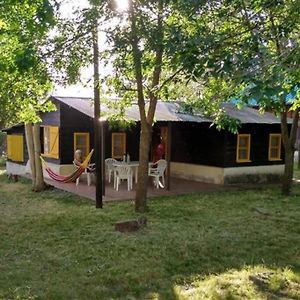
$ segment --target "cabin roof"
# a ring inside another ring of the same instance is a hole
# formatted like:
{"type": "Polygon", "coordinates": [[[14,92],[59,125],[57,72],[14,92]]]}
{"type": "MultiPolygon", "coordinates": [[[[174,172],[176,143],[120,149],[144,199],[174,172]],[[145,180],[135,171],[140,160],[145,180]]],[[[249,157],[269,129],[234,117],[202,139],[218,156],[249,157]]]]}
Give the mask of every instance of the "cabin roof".
{"type": "MultiPolygon", "coordinates": [[[[239,110],[234,103],[224,103],[223,107],[227,115],[230,117],[240,120],[242,124],[280,124],[280,118],[276,117],[273,113],[266,112],[262,115],[258,110],[248,107],[243,107],[239,110]]],[[[199,115],[180,112],[180,102],[168,102],[158,101],[155,116],[155,121],[193,122],[200,123],[212,122],[211,119],[199,115]]],[[[77,97],[67,97],[53,96],[52,99],[63,103],[81,112],[90,117],[94,118],[94,110],[91,98],[77,97]]],[[[126,110],[126,117],[131,120],[136,121],[140,121],[138,106],[136,103],[126,110]]],[[[101,108],[105,112],[109,112],[106,106],[101,108]]]]}
{"type": "Polygon", "coordinates": [[[5,132],[6,132],[10,130],[16,128],[21,127],[25,124],[21,123],[16,123],[18,124],[15,124],[11,126],[0,130],[0,131],[5,132]]]}
{"type": "MultiPolygon", "coordinates": [[[[240,109],[237,108],[235,104],[229,103],[224,103],[223,106],[225,110],[227,115],[233,118],[240,120],[242,124],[260,124],[258,123],[267,124],[280,124],[281,122],[280,118],[275,116],[274,114],[269,112],[261,113],[256,109],[245,106],[240,109]]],[[[290,124],[291,120],[291,119],[287,120],[290,124]]]]}
{"type": "MultiPolygon", "coordinates": [[[[168,102],[158,101],[155,116],[155,121],[175,121],[196,122],[200,123],[205,122],[211,122],[211,120],[207,118],[201,116],[188,114],[179,112],[180,106],[179,102],[168,102]]],[[[67,97],[62,97],[54,96],[53,99],[63,103],[85,114],[90,117],[94,118],[94,110],[91,98],[67,97]]],[[[126,109],[126,117],[131,120],[136,121],[140,120],[139,112],[137,102],[130,107],[126,109]]],[[[101,107],[102,111],[107,113],[111,112],[106,106],[101,107]]]]}

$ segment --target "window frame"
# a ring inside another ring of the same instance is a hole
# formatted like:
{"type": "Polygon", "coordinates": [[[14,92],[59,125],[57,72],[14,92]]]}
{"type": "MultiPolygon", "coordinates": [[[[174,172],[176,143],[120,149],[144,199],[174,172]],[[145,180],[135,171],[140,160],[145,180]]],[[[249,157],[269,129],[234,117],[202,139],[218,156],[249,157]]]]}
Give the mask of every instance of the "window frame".
{"type": "Polygon", "coordinates": [[[251,134],[238,134],[237,137],[236,158],[236,162],[238,163],[242,163],[251,162],[250,158],[251,150],[251,134]],[[239,158],[239,150],[241,150],[240,141],[241,138],[247,138],[248,140],[247,147],[242,147],[242,149],[247,150],[247,157],[248,158],[244,159],[239,158]]]}
{"type": "Polygon", "coordinates": [[[127,146],[126,144],[127,136],[126,132],[112,132],[111,150],[111,157],[115,159],[122,159],[123,156],[126,152],[127,146]],[[124,139],[123,150],[124,150],[122,155],[115,155],[114,150],[114,141],[116,136],[122,136],[123,140],[124,139]]]}
{"type": "Polygon", "coordinates": [[[43,153],[41,154],[43,157],[47,157],[57,159],[59,159],[60,145],[59,146],[60,138],[60,130],[59,126],[47,125],[41,125],[41,128],[43,128],[43,153]],[[57,129],[57,135],[58,139],[57,144],[57,154],[51,153],[51,150],[53,150],[53,146],[49,153],[45,153],[45,129],[48,128],[49,130],[49,136],[50,134],[49,140],[49,144],[50,142],[49,148],[51,148],[51,128],[53,128],[57,129]]]}
{"type": "MultiPolygon", "coordinates": [[[[73,137],[73,143],[74,153],[75,155],[75,151],[79,148],[77,147],[76,146],[76,137],[79,136],[85,136],[87,137],[86,142],[86,154],[87,156],[90,152],[90,133],[88,132],[74,132],[73,137]]],[[[83,156],[83,160],[84,159],[87,157],[83,156]]]]}
{"type": "Polygon", "coordinates": [[[271,133],[273,134],[269,134],[269,139],[268,156],[268,160],[271,161],[279,161],[283,159],[281,159],[282,143],[282,135],[279,133],[271,133]],[[278,144],[275,148],[274,145],[272,148],[272,138],[274,137],[279,137],[279,146],[278,144]],[[272,149],[275,149],[273,148],[280,150],[278,151],[279,155],[280,156],[275,157],[271,157],[272,149]]]}
{"type": "Polygon", "coordinates": [[[24,135],[22,134],[7,134],[7,157],[10,161],[17,162],[24,162],[24,135]],[[17,138],[21,140],[17,142],[21,144],[21,148],[15,147],[17,146],[13,144],[17,141],[15,141],[13,140],[17,138]],[[14,151],[18,150],[21,152],[16,152],[14,151]]]}

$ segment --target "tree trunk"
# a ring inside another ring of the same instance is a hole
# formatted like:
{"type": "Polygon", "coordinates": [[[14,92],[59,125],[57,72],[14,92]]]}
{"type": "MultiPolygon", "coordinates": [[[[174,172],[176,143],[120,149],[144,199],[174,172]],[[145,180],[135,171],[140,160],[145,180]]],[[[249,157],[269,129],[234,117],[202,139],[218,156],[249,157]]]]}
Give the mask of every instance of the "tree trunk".
{"type": "Polygon", "coordinates": [[[300,169],[300,141],[298,141],[298,169],[300,169]]]}
{"type": "Polygon", "coordinates": [[[282,184],[282,194],[286,196],[290,195],[291,191],[293,176],[294,159],[295,145],[298,126],[299,115],[299,111],[298,107],[293,113],[293,119],[291,128],[289,133],[287,118],[288,107],[281,113],[281,129],[282,135],[283,145],[285,149],[285,166],[283,179],[282,184]]]}
{"type": "Polygon", "coordinates": [[[35,164],[34,143],[33,140],[33,128],[32,123],[27,123],[29,124],[25,124],[25,129],[26,143],[29,157],[29,161],[31,170],[32,182],[32,187],[34,190],[35,186],[36,173],[35,164]]]}
{"type": "Polygon", "coordinates": [[[285,163],[284,174],[282,184],[282,194],[288,196],[289,194],[290,196],[293,177],[294,156],[294,147],[291,145],[290,145],[285,148],[285,163]]]}
{"type": "MultiPolygon", "coordinates": [[[[102,157],[102,137],[101,124],[99,121],[101,113],[100,97],[99,64],[99,57],[98,34],[98,20],[96,19],[94,20],[93,35],[93,57],[94,79],[94,146],[95,168],[95,195],[96,199],[95,200],[96,208],[103,208],[103,191],[102,186],[103,188],[102,166],[103,162],[102,157]]],[[[105,176],[104,178],[104,184],[105,182],[105,176]]]]}
{"type": "Polygon", "coordinates": [[[135,211],[138,212],[143,213],[148,210],[147,205],[147,193],[148,177],[148,173],[149,155],[152,133],[152,126],[145,124],[141,124],[140,142],[139,151],[139,160],[138,179],[138,183],[136,192],[135,205],[135,211]]]}
{"type": "Polygon", "coordinates": [[[137,186],[135,202],[135,210],[142,213],[148,210],[147,205],[147,194],[148,172],[149,154],[152,135],[152,126],[157,103],[157,94],[162,67],[163,45],[163,0],[159,0],[158,4],[157,27],[155,57],[155,65],[153,70],[151,88],[149,92],[149,106],[147,112],[146,111],[145,104],[142,61],[142,56],[143,54],[139,47],[139,43],[140,39],[138,35],[139,30],[137,28],[137,18],[133,1],[129,0],[128,2],[129,6],[129,16],[131,23],[131,37],[130,42],[131,42],[137,88],[138,103],[140,115],[141,125],[139,157],[138,184],[137,186]]]}
{"type": "Polygon", "coordinates": [[[33,126],[33,138],[34,146],[35,166],[36,175],[35,180],[35,185],[34,190],[38,192],[44,190],[46,186],[44,180],[43,174],[43,170],[40,157],[41,153],[41,149],[40,132],[40,127],[39,123],[35,123],[33,126]]]}

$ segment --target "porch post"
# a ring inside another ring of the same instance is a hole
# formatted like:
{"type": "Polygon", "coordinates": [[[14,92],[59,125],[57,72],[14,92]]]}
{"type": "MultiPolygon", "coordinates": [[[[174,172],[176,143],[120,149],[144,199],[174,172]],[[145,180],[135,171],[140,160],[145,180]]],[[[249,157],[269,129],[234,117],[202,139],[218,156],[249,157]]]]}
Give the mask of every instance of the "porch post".
{"type": "Polygon", "coordinates": [[[105,196],[105,185],[106,181],[105,168],[105,140],[106,126],[106,122],[103,121],[102,123],[101,130],[101,154],[103,155],[101,155],[102,177],[102,195],[105,196]]]}
{"type": "Polygon", "coordinates": [[[99,70],[99,59],[98,36],[98,23],[97,19],[95,19],[93,31],[93,54],[94,76],[94,144],[95,166],[96,170],[95,171],[96,178],[95,187],[96,191],[95,195],[96,199],[96,208],[102,208],[103,205],[102,200],[102,153],[101,155],[102,145],[101,146],[102,137],[99,135],[102,134],[100,118],[100,103],[99,70]]]}
{"type": "Polygon", "coordinates": [[[171,157],[171,153],[172,135],[172,123],[170,122],[168,122],[167,140],[167,190],[170,190],[171,186],[171,174],[170,169],[171,157]]]}

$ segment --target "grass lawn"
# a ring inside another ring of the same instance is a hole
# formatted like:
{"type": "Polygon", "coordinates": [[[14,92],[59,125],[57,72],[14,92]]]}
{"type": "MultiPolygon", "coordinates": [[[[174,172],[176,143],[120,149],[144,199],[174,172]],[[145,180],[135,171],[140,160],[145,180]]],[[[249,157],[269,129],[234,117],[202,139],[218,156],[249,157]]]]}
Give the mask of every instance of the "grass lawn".
{"type": "Polygon", "coordinates": [[[9,183],[4,175],[0,175],[0,299],[178,299],[300,299],[300,187],[295,187],[293,196],[285,199],[278,194],[279,188],[254,191],[239,191],[154,199],[150,201],[150,211],[148,215],[148,227],[134,234],[122,234],[114,231],[113,224],[118,221],[135,217],[132,202],[107,204],[103,210],[96,210],[91,203],[73,195],[56,190],[50,190],[39,194],[31,192],[29,182],[9,183]]]}
{"type": "Polygon", "coordinates": [[[296,162],[294,165],[294,178],[299,180],[300,178],[300,170],[299,170],[296,162]]]}

